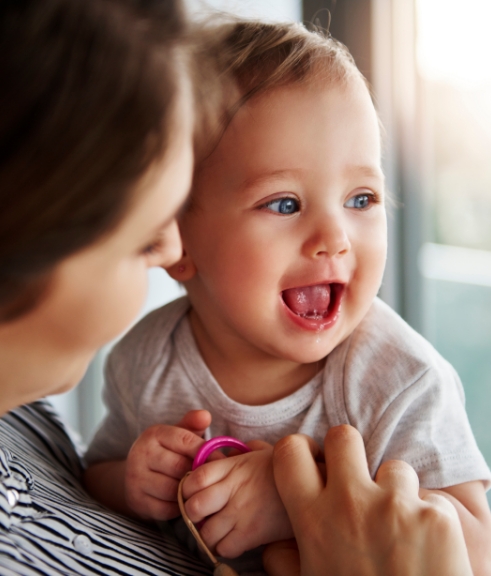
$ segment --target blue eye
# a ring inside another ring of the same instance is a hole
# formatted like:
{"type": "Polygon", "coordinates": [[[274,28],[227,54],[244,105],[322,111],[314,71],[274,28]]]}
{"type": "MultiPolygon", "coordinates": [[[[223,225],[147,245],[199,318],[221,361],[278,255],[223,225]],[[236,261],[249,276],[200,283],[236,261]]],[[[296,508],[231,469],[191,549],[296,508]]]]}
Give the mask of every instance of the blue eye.
{"type": "Polygon", "coordinates": [[[270,202],[265,205],[269,210],[282,214],[292,214],[299,211],[299,204],[297,200],[293,198],[282,198],[274,200],[270,202]]]}
{"type": "Polygon", "coordinates": [[[358,210],[362,210],[367,208],[374,200],[372,194],[360,194],[355,196],[354,196],[347,201],[344,205],[347,208],[353,208],[358,210]]]}

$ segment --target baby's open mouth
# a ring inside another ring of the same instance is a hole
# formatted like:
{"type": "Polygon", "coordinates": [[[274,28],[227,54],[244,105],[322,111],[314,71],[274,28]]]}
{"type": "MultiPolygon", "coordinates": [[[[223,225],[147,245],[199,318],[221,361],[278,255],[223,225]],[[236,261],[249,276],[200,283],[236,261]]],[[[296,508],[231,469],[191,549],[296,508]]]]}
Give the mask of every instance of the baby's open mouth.
{"type": "Polygon", "coordinates": [[[338,309],[344,286],[343,284],[337,283],[331,283],[329,284],[321,284],[310,286],[298,287],[285,290],[282,293],[283,300],[289,309],[296,315],[309,320],[320,320],[328,318],[332,312],[338,309]]]}

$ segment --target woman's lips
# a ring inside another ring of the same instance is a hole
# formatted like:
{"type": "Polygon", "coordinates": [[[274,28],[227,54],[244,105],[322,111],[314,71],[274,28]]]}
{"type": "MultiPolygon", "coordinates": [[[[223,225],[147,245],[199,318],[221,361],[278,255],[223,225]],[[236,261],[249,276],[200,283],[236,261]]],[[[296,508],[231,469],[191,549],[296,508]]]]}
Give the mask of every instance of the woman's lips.
{"type": "Polygon", "coordinates": [[[297,287],[282,291],[282,299],[287,309],[291,314],[292,319],[305,328],[317,330],[327,328],[333,325],[336,321],[339,315],[340,308],[342,297],[344,290],[344,284],[338,283],[328,283],[309,286],[297,287]]]}

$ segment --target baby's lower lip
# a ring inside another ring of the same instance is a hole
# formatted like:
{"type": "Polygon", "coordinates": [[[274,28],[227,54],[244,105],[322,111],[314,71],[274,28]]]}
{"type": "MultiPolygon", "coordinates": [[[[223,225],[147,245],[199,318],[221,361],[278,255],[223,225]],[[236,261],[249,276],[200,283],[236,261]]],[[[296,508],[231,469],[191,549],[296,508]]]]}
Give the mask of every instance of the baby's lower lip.
{"type": "Polygon", "coordinates": [[[281,293],[282,300],[290,318],[298,325],[306,329],[317,331],[329,328],[335,324],[339,316],[342,298],[344,291],[345,285],[340,283],[331,283],[327,284],[303,287],[286,290],[281,293]]]}

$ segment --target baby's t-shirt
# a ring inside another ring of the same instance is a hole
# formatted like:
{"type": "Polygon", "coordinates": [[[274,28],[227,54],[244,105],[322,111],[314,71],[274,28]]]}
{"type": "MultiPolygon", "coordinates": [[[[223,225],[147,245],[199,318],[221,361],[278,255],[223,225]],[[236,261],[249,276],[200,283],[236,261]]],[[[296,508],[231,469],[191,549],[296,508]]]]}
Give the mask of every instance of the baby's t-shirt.
{"type": "Polygon", "coordinates": [[[375,299],[367,315],[353,332],[329,354],[320,373],[291,395],[266,405],[250,406],[235,402],[224,393],[202,359],[193,336],[188,318],[189,302],[185,296],[151,313],[138,323],[116,346],[107,361],[104,397],[108,412],[86,455],[88,463],[125,458],[132,444],[145,429],[154,424],[176,424],[189,410],[208,409],[212,415],[212,423],[204,438],[227,435],[246,441],[260,439],[273,444],[286,435],[297,432],[309,435],[321,445],[329,427],[347,423],[358,429],[364,440],[370,472],[373,478],[381,463],[390,459],[405,460],[416,470],[422,487],[436,489],[474,480],[482,480],[488,488],[491,474],[476,444],[465,412],[463,388],[455,371],[428,342],[407,325],[395,312],[379,299],[375,299]]]}

